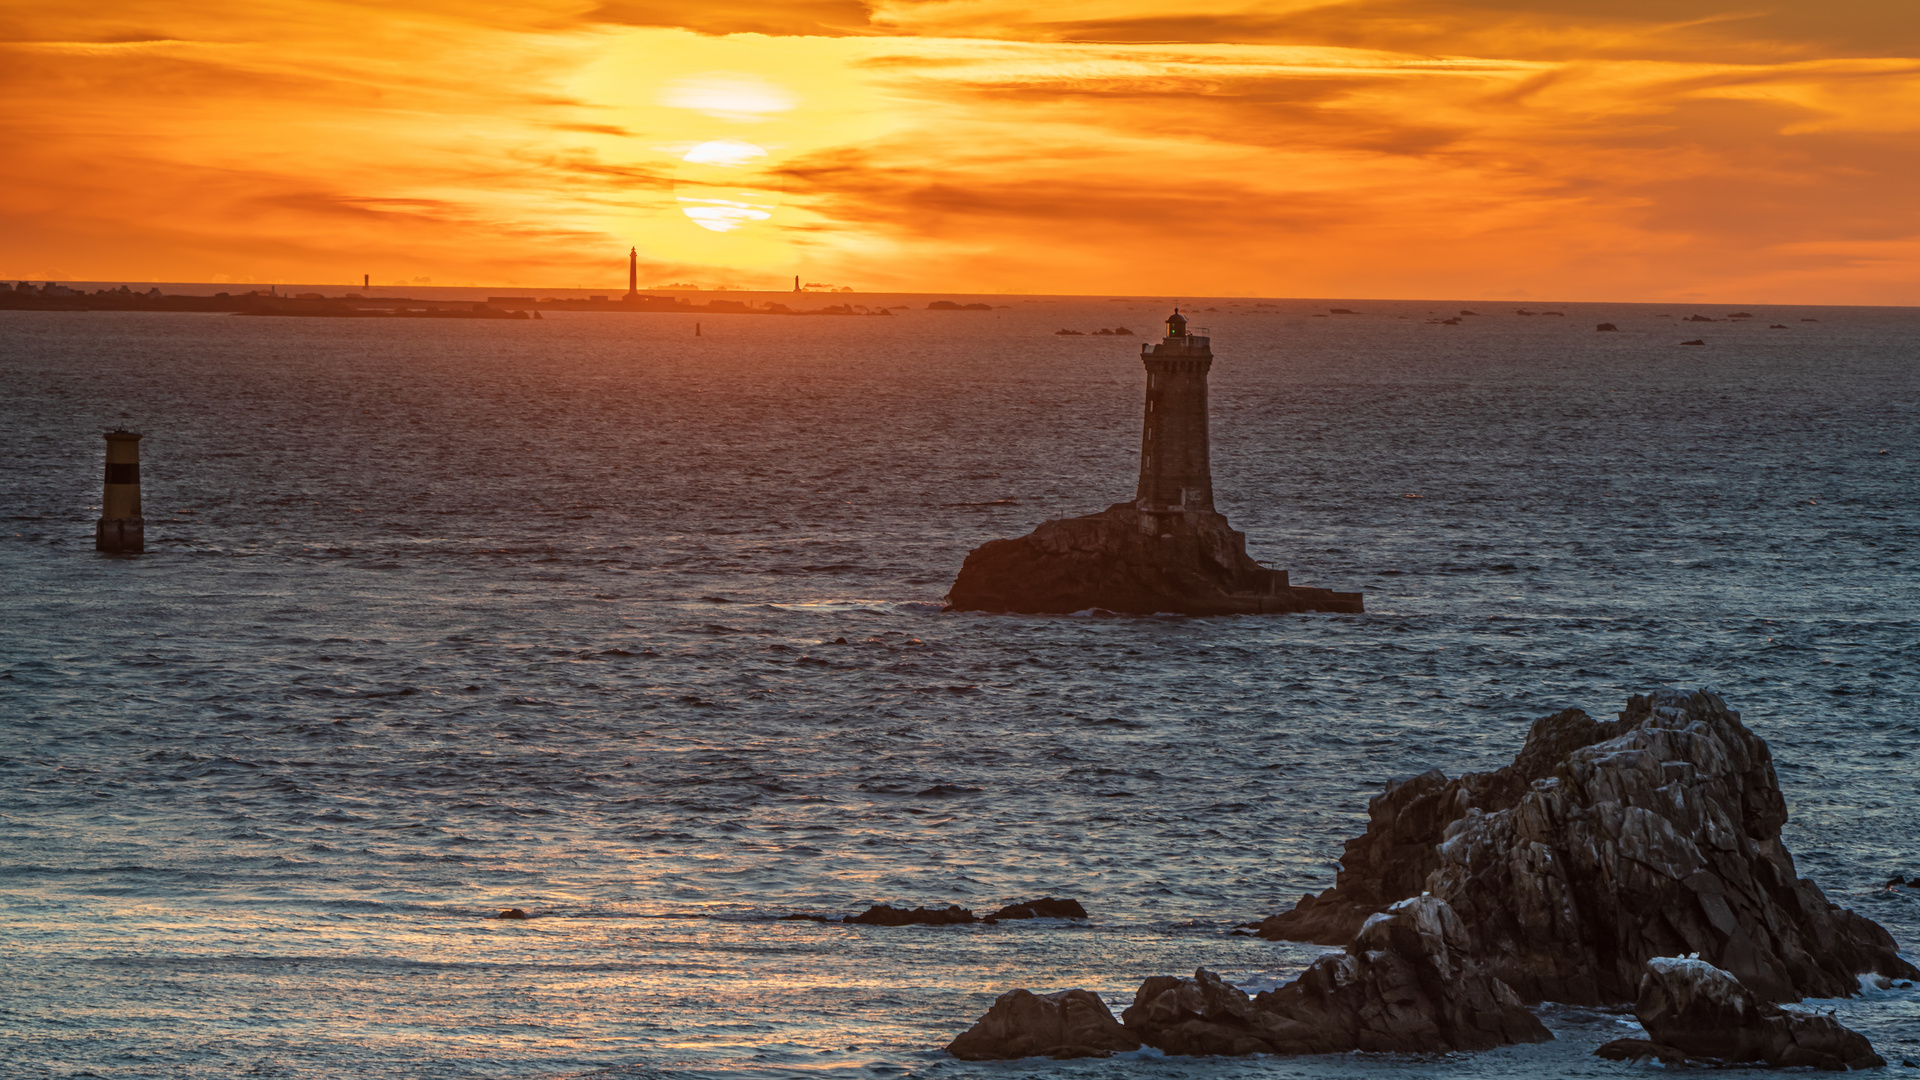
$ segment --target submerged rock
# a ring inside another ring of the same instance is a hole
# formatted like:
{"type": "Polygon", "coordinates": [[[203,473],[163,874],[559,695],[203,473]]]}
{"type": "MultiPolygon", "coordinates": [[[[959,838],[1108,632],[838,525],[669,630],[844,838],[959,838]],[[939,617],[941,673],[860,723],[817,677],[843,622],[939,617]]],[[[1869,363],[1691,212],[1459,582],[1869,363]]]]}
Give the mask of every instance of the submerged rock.
{"type": "Polygon", "coordinates": [[[1548,1041],[1553,1037],[1509,989],[1472,958],[1475,951],[1469,929],[1445,903],[1429,896],[1405,900],[1371,919],[1343,953],[1320,957],[1295,982],[1252,998],[1202,968],[1191,978],[1155,977],[1144,982],[1122,1021],[1146,1043],[1166,1053],[1187,1055],[1304,1054],[1363,1051],[1428,1053],[1479,1050],[1507,1044],[1548,1041]]]}
{"type": "Polygon", "coordinates": [[[1634,1008],[1651,1041],[1621,1040],[1601,1046],[1595,1054],[1613,1059],[1655,1057],[1668,1064],[1762,1064],[1773,1067],[1809,1067],[1830,1071],[1885,1067],[1886,1061],[1875,1053],[1866,1038],[1825,1015],[1792,1012],[1758,998],[1728,971],[1695,959],[1657,958],[1648,961],[1634,1008]]]}
{"type": "Polygon", "coordinates": [[[1349,843],[1337,884],[1310,904],[1258,924],[1262,937],[1326,941],[1394,900],[1426,890],[1450,904],[1483,945],[1489,970],[1526,1000],[1594,1004],[1634,1001],[1647,960],[1691,952],[1730,972],[1763,1001],[1852,995],[1863,972],[1905,979],[1920,977],[1880,925],[1828,902],[1814,881],[1799,877],[1779,833],[1787,813],[1767,748],[1714,693],[1665,690],[1632,699],[1616,721],[1598,722],[1573,709],[1535,722],[1520,756],[1502,770],[1450,780],[1435,772],[1392,784],[1371,805],[1367,834],[1349,843]]]}
{"type": "Polygon", "coordinates": [[[850,924],[887,926],[922,925],[948,925],[973,923],[979,921],[970,910],[951,905],[944,909],[917,907],[913,909],[897,908],[884,904],[873,906],[859,915],[845,917],[844,922],[850,924]]]}
{"type": "Polygon", "coordinates": [[[1316,611],[1361,612],[1361,594],[1290,586],[1287,573],[1262,566],[1245,554],[1245,535],[1232,529],[1224,516],[1210,510],[1179,513],[1147,513],[1132,503],[1121,503],[1099,514],[1044,522],[1026,537],[988,541],[968,555],[947,599],[954,610],[1065,614],[1097,608],[1128,614],[1172,613],[1190,615],[1251,614],[1316,611]]]}
{"type": "Polygon", "coordinates": [[[1021,988],[1002,994],[980,1020],[946,1047],[951,1055],[967,1060],[1004,1060],[1031,1057],[1069,1058],[1100,1057],[1140,1048],[1140,1040],[1114,1019],[1109,1008],[1098,995],[1078,988],[1040,996],[1021,988]]]}

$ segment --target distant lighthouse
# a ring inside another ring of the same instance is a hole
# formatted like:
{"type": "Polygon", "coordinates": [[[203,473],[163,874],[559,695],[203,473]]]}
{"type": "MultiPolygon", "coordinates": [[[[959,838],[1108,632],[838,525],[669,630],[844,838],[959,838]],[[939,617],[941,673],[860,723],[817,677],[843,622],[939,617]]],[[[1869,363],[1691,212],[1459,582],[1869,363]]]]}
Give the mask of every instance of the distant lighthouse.
{"type": "Polygon", "coordinates": [[[1142,344],[1142,359],[1147,375],[1139,481],[1134,504],[1141,510],[1152,512],[1214,512],[1210,462],[1208,411],[1208,377],[1212,360],[1209,336],[1190,334],[1188,320],[1176,310],[1166,321],[1167,333],[1161,344],[1142,344]]]}
{"type": "Polygon", "coordinates": [[[637,247],[631,247],[629,257],[629,289],[627,295],[628,299],[638,299],[637,284],[637,247]]]}
{"type": "Polygon", "coordinates": [[[139,442],[141,434],[118,429],[105,433],[106,446],[102,515],[96,526],[96,549],[105,552],[128,554],[142,553],[144,549],[144,523],[141,506],[139,466],[139,442]]]}

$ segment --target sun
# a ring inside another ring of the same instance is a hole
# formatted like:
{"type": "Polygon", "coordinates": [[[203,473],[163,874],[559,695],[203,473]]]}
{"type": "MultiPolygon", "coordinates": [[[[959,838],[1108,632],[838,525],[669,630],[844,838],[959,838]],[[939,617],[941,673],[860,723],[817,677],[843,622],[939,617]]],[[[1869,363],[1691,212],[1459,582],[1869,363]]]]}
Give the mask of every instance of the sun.
{"type": "Polygon", "coordinates": [[[779,183],[770,171],[771,157],[764,148],[741,140],[723,139],[702,143],[686,153],[675,172],[674,193],[682,212],[698,226],[716,232],[729,232],[770,219],[780,202],[779,183]]]}

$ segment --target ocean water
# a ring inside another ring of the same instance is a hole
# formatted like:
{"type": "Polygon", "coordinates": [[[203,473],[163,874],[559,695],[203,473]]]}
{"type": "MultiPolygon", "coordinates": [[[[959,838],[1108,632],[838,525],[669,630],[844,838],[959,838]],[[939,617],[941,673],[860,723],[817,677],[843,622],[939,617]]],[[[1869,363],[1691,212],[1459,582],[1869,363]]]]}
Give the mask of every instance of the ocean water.
{"type": "MultiPolygon", "coordinates": [[[[1057,328],[1155,330],[1163,300],[999,298],[994,312],[925,312],[923,297],[853,298],[914,307],[884,318],[699,316],[559,313],[537,322],[372,321],[117,313],[0,312],[0,1075],[40,1077],[791,1077],[1606,1076],[1646,1071],[1589,1057],[1598,1042],[1634,1031],[1631,1015],[1546,1006],[1556,1043],[1467,1056],[959,1063],[939,1051],[1005,989],[1087,987],[1121,1008],[1144,977],[1208,967],[1251,989],[1284,982],[1322,950],[1231,935],[1327,883],[1385,779],[1503,765],[1532,718],[1570,706],[1604,715],[1657,686],[1715,687],[1775,749],[1800,871],[1920,950],[1920,889],[1883,889],[1892,873],[1920,876],[1920,310],[1752,308],[1752,321],[1679,324],[1701,306],[1568,305],[1560,318],[1492,309],[1443,327],[1461,303],[1207,300],[1190,305],[1211,329],[1215,490],[1255,555],[1310,585],[1365,591],[1368,614],[1195,619],[944,615],[940,600],[969,548],[1132,497],[1143,379],[1136,338],[1057,337],[1057,328]],[[1045,894],[1079,897],[1090,922],[896,929],[774,921],[787,913],[848,914],[877,902],[990,906],[1045,894]],[[92,552],[104,427],[141,430],[149,554],[121,559],[92,552]]],[[[1920,1059],[1920,992],[1892,989],[1828,1004],[1894,1062],[1920,1059]]]]}

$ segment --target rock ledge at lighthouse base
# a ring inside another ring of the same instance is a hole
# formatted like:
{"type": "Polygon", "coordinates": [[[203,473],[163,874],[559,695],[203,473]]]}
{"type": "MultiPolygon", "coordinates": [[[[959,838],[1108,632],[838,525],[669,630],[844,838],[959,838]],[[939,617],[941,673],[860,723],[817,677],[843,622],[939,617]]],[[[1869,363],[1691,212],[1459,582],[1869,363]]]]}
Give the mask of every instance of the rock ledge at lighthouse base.
{"type": "Polygon", "coordinates": [[[1098,514],[1046,521],[1025,537],[992,540],[969,553],[948,596],[948,610],[1062,615],[1096,608],[1123,614],[1180,614],[1193,616],[1306,612],[1361,613],[1363,594],[1289,585],[1287,572],[1266,568],[1246,555],[1244,534],[1232,529],[1224,515],[1210,510],[1144,510],[1134,503],[1120,503],[1098,514]]]}

